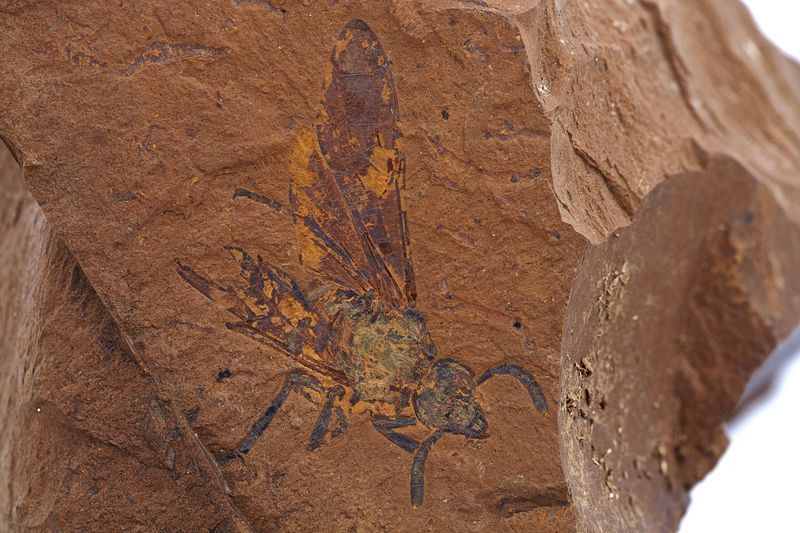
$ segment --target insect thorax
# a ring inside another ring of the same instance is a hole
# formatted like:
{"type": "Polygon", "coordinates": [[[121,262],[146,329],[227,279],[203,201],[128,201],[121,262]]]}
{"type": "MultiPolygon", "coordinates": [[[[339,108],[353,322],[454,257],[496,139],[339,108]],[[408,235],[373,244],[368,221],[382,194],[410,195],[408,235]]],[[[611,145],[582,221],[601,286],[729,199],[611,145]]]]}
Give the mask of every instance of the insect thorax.
{"type": "Polygon", "coordinates": [[[380,310],[363,313],[357,311],[344,318],[339,325],[345,333],[338,348],[338,365],[361,400],[371,402],[392,403],[399,409],[407,405],[411,395],[422,375],[427,371],[435,357],[435,347],[430,339],[423,315],[411,310],[380,310]]]}

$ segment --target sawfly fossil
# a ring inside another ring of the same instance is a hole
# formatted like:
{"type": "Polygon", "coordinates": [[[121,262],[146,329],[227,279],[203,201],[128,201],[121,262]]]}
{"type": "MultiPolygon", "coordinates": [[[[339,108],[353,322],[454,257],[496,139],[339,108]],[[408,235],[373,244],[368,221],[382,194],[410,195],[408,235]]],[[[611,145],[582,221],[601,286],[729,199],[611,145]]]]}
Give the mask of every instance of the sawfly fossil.
{"type": "Polygon", "coordinates": [[[540,385],[526,369],[508,363],[489,369],[477,377],[468,366],[454,358],[437,358],[437,349],[427,329],[425,317],[415,309],[416,292],[404,202],[405,162],[398,145],[398,104],[388,59],[374,32],[361,20],[350,20],[339,35],[331,57],[332,70],[326,79],[324,100],[315,127],[299,132],[291,160],[289,207],[251,191],[236,189],[234,196],[247,197],[291,215],[297,236],[302,266],[315,276],[313,286],[301,288],[291,275],[238,247],[227,248],[242,269],[238,281],[226,286],[178,261],[177,272],[186,282],[237,320],[226,323],[226,327],[274,348],[293,359],[300,367],[288,373],[276,398],[234,449],[216,456],[223,463],[249,453],[294,390],[323,404],[307,445],[311,451],[319,447],[329,433],[335,437],[346,429],[346,413],[367,412],[376,430],[412,456],[410,491],[412,506],[424,503],[424,468],[431,447],[445,432],[476,440],[487,436],[488,423],[474,390],[494,376],[507,375],[517,379],[527,391],[537,411],[544,413],[548,406],[540,385]],[[402,433],[413,426],[426,429],[427,437],[418,439],[402,433]]]}

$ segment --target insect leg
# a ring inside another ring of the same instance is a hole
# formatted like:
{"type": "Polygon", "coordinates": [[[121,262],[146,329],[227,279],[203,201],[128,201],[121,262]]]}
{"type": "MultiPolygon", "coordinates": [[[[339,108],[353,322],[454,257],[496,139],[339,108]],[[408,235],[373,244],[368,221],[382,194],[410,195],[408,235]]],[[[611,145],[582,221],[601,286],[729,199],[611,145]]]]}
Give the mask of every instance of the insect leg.
{"type": "Polygon", "coordinates": [[[384,417],[376,417],[372,419],[373,426],[390,441],[409,453],[414,452],[420,445],[419,441],[410,437],[397,433],[393,430],[398,428],[410,426],[416,424],[416,419],[412,417],[399,417],[395,419],[384,417]]]}
{"type": "Polygon", "coordinates": [[[336,406],[334,409],[334,413],[337,419],[337,424],[331,431],[332,437],[337,437],[343,433],[347,426],[347,422],[345,417],[344,412],[340,406],[336,406]]]}
{"type": "Polygon", "coordinates": [[[411,479],[410,488],[412,505],[417,508],[423,503],[424,497],[424,469],[431,446],[442,436],[442,430],[437,430],[422,443],[414,456],[411,471],[411,479]]]}
{"type": "MultiPolygon", "coordinates": [[[[311,434],[308,446],[309,451],[318,448],[324,442],[324,438],[328,431],[329,420],[334,407],[334,404],[337,399],[341,399],[344,395],[344,390],[341,385],[337,385],[328,390],[328,396],[311,434]]],[[[340,424],[343,422],[343,413],[340,408],[337,412],[337,417],[342,416],[339,418],[340,424]]]]}
{"type": "Polygon", "coordinates": [[[304,389],[309,388],[319,392],[322,390],[318,380],[314,377],[299,370],[296,370],[289,373],[278,395],[269,407],[253,426],[246,437],[240,442],[234,450],[220,454],[215,458],[220,462],[226,462],[238,456],[249,453],[257,440],[267,428],[278,411],[282,406],[291,391],[294,390],[306,394],[304,389]]]}
{"type": "Polygon", "coordinates": [[[477,384],[480,385],[492,377],[499,375],[509,375],[515,377],[526,389],[533,402],[536,409],[542,413],[547,411],[547,402],[543,391],[541,387],[534,377],[527,371],[516,365],[504,364],[488,370],[481,376],[477,380],[477,384]]]}

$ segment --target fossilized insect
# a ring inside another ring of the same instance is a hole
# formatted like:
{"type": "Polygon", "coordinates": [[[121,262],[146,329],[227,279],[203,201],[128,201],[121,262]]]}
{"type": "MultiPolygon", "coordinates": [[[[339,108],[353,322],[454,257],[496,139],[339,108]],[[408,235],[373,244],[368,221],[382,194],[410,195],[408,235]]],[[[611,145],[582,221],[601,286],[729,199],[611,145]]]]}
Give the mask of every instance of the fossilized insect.
{"type": "Polygon", "coordinates": [[[279,350],[302,366],[288,374],[276,398],[236,447],[217,456],[221,462],[249,453],[292,391],[325,400],[308,442],[311,451],[321,445],[328,434],[336,436],[346,429],[346,413],[367,412],[375,428],[390,441],[412,455],[410,492],[413,506],[421,505],[424,493],[424,468],[431,446],[446,432],[477,440],[487,435],[488,422],[475,396],[475,388],[496,375],[511,375],[525,387],[539,413],[548,409],[543,390],[531,374],[519,366],[505,364],[488,370],[477,378],[465,364],[453,358],[439,359],[423,315],[415,310],[415,279],[409,252],[408,225],[404,206],[405,164],[399,145],[397,98],[387,57],[375,34],[362,20],[351,20],[340,33],[331,57],[332,71],[326,80],[323,104],[315,128],[299,132],[292,157],[289,208],[253,192],[238,188],[233,196],[243,196],[292,214],[300,247],[301,265],[314,273],[315,283],[302,289],[291,275],[240,248],[228,247],[241,269],[240,281],[225,286],[179,262],[176,269],[184,280],[235,318],[226,327],[279,350]],[[407,434],[413,427],[426,429],[427,438],[415,438],[407,434]]]}

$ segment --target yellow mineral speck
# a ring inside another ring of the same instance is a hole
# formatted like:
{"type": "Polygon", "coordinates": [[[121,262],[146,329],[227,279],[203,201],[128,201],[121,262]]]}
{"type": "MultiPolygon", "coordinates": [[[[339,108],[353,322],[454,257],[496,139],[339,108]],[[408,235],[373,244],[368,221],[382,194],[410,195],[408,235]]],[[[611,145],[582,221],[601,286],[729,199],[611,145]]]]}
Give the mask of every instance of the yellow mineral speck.
{"type": "Polygon", "coordinates": [[[317,119],[319,125],[320,124],[324,124],[329,122],[330,121],[330,117],[326,110],[323,108],[319,111],[317,119]]]}
{"type": "MultiPolygon", "coordinates": [[[[389,163],[398,160],[398,155],[396,150],[376,146],[373,150],[369,160],[371,164],[365,176],[362,177],[362,182],[367,190],[377,196],[382,197],[387,191],[393,177],[390,172],[389,163]]],[[[392,164],[396,167],[400,166],[392,164]]]]}
{"type": "Polygon", "coordinates": [[[381,96],[382,102],[387,103],[391,101],[392,92],[391,87],[388,80],[384,80],[384,84],[381,92],[381,96]]]}
{"type": "Polygon", "coordinates": [[[317,142],[315,133],[309,129],[299,131],[290,160],[290,171],[293,181],[301,186],[308,186],[313,185],[316,180],[316,176],[309,168],[310,159],[316,148],[317,142]]]}
{"type": "Polygon", "coordinates": [[[312,270],[320,270],[322,267],[322,262],[325,256],[325,247],[317,242],[317,237],[311,233],[311,231],[301,226],[297,226],[300,239],[300,257],[302,264],[312,270]]]}
{"type": "Polygon", "coordinates": [[[334,57],[338,60],[339,55],[347,48],[348,44],[352,41],[353,37],[352,31],[348,30],[345,34],[343,39],[338,39],[335,44],[334,49],[334,57]]]}
{"type": "Polygon", "coordinates": [[[309,315],[298,301],[293,298],[284,298],[279,302],[278,309],[280,313],[289,318],[294,326],[300,319],[309,316],[309,315]]]}

